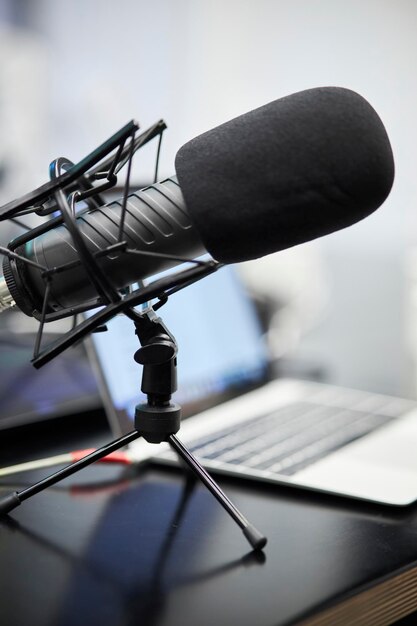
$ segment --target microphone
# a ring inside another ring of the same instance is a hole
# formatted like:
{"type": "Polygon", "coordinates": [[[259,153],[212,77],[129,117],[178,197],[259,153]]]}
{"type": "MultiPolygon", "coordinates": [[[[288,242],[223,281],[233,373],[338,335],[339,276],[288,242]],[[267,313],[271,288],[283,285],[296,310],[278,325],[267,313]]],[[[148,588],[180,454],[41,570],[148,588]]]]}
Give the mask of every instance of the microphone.
{"type": "MultiPolygon", "coordinates": [[[[129,248],[144,253],[133,256],[105,250],[119,240],[122,200],[81,211],[76,216],[77,226],[85,244],[113,286],[119,290],[176,265],[186,258],[194,259],[207,252],[220,263],[234,263],[253,259],[288,248],[344,228],[364,218],[380,206],[389,194],[394,178],[394,161],[388,136],[378,114],[362,96],[345,88],[323,87],[303,91],[280,99],[240,116],[205,133],[186,143],[177,153],[175,163],[177,175],[128,195],[123,235],[129,248]]],[[[79,259],[76,247],[66,226],[61,224],[15,249],[17,254],[47,269],[66,263],[74,264],[64,272],[50,275],[48,312],[57,312],[80,304],[92,309],[100,304],[100,299],[79,259]]],[[[41,268],[6,256],[3,266],[4,278],[0,283],[0,309],[9,306],[12,300],[28,316],[41,310],[45,294],[46,282],[41,268]]]]}

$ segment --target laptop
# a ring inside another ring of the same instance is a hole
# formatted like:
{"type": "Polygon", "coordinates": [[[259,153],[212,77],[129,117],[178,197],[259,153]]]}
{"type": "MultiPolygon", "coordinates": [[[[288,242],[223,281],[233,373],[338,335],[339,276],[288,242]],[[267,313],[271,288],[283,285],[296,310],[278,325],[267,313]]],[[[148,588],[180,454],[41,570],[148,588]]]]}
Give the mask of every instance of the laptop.
{"type": "MultiPolygon", "coordinates": [[[[417,403],[410,400],[328,385],[317,382],[291,379],[268,380],[269,358],[257,313],[233,267],[225,267],[215,274],[173,295],[159,313],[178,342],[178,390],[173,399],[183,406],[183,421],[178,436],[212,473],[289,486],[394,506],[409,505],[417,500],[417,403]]],[[[113,433],[116,437],[133,429],[135,405],[145,400],[140,391],[141,369],[132,358],[139,346],[132,322],[124,316],[118,316],[108,324],[109,332],[91,336],[88,350],[97,375],[104,404],[113,433]]],[[[140,439],[130,444],[129,451],[135,461],[174,464],[179,461],[166,443],[155,445],[140,439]]]]}
{"type": "MultiPolygon", "coordinates": [[[[79,344],[74,349],[69,350],[53,363],[49,363],[39,370],[35,370],[31,362],[36,333],[31,331],[23,332],[16,331],[23,315],[15,311],[2,313],[0,324],[0,431],[38,422],[98,409],[102,404],[93,373],[83,345],[79,344]]],[[[60,334],[47,332],[44,336],[45,342],[51,342],[59,338],[60,334]]]]}

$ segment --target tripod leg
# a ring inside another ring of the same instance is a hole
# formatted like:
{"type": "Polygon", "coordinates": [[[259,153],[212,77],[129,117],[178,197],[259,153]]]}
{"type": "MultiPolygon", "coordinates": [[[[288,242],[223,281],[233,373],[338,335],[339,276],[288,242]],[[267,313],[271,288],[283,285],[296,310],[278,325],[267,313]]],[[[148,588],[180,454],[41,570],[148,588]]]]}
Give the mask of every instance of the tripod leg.
{"type": "Polygon", "coordinates": [[[219,486],[194,456],[181,442],[175,435],[168,436],[168,442],[175,451],[187,464],[190,468],[200,479],[229,514],[240,527],[252,547],[256,550],[261,550],[266,544],[267,540],[240,512],[224,493],[219,486]]]}
{"type": "Polygon", "coordinates": [[[46,478],[19,492],[13,492],[1,498],[0,499],[0,516],[9,512],[21,504],[21,502],[54,484],[87,466],[97,460],[126,445],[141,435],[135,430],[104,446],[87,455],[83,458],[58,471],[46,478]]]}

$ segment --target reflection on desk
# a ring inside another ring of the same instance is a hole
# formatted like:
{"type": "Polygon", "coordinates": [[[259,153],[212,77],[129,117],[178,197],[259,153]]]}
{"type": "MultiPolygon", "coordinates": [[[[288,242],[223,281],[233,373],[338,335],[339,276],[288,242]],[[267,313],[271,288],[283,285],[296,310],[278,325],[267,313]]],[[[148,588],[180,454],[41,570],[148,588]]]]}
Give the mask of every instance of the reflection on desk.
{"type": "MultiPolygon", "coordinates": [[[[389,615],[384,608],[384,621],[378,621],[382,599],[399,599],[393,606],[392,621],[417,608],[415,588],[417,549],[417,511],[416,507],[400,512],[286,489],[221,480],[228,494],[270,539],[263,558],[247,552],[246,543],[239,530],[207,490],[199,484],[190,483],[179,471],[155,469],[124,469],[97,465],[26,502],[7,519],[0,522],[0,623],[9,626],[77,626],[82,624],[106,626],[137,624],[220,626],[270,626],[280,624],[385,624],[389,615]],[[374,621],[363,620],[375,607],[375,597],[378,603],[374,621]],[[396,588],[384,590],[384,580],[397,582],[396,588]]],[[[28,483],[42,476],[38,472],[14,478],[28,483]]]]}

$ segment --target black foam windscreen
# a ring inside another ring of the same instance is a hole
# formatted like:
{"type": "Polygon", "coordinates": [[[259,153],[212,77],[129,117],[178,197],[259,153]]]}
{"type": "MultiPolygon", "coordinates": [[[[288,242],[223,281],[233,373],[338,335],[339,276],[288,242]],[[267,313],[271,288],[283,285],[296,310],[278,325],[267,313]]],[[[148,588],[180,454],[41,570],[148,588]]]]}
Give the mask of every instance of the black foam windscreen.
{"type": "Polygon", "coordinates": [[[389,194],[394,179],[394,161],[387,133],[377,113],[363,97],[351,90],[335,87],[324,87],[303,91],[277,100],[219,126],[186,143],[177,153],[175,167],[190,217],[194,222],[205,246],[214,258],[222,262],[231,263],[257,258],[304,242],[346,227],[365,217],[381,205],[389,194]]]}

